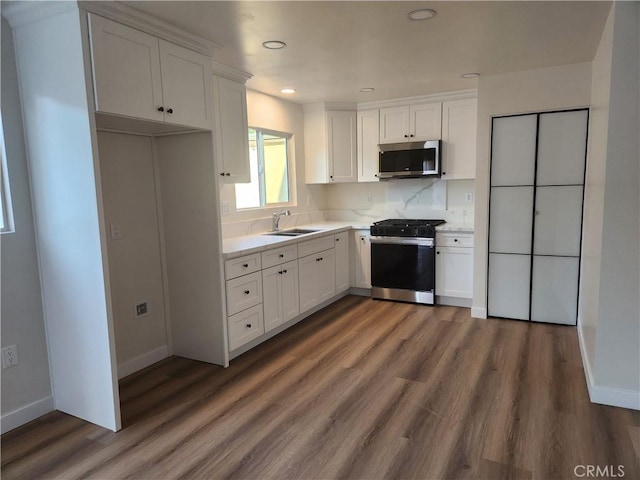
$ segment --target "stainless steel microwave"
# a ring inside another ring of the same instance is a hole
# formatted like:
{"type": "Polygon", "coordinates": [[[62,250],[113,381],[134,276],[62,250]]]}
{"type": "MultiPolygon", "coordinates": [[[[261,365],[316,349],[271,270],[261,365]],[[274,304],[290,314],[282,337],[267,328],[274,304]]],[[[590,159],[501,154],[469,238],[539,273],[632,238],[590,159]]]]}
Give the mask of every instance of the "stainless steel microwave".
{"type": "Polygon", "coordinates": [[[441,140],[434,140],[423,142],[412,142],[388,144],[383,144],[379,145],[379,173],[376,175],[382,180],[394,178],[413,178],[427,176],[440,176],[440,164],[441,140]]]}

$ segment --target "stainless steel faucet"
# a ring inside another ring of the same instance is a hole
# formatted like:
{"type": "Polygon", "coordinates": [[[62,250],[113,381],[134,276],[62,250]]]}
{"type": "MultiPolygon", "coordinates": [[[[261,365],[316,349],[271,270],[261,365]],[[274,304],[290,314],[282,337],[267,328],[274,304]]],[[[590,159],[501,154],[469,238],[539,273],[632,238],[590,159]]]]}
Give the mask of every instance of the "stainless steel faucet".
{"type": "Polygon", "coordinates": [[[272,231],[279,231],[279,223],[281,216],[290,216],[291,214],[290,210],[282,210],[282,211],[275,213],[273,213],[272,218],[272,231]]]}

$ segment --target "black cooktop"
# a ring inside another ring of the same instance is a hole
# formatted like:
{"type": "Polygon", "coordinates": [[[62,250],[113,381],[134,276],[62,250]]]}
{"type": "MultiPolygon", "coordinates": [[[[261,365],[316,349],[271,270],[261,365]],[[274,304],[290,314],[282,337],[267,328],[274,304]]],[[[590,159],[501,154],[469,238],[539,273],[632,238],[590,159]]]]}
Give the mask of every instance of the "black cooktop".
{"type": "Polygon", "coordinates": [[[447,222],[441,219],[432,220],[422,219],[388,219],[383,221],[374,222],[370,229],[371,235],[376,236],[390,236],[413,237],[435,238],[435,227],[447,222]]]}

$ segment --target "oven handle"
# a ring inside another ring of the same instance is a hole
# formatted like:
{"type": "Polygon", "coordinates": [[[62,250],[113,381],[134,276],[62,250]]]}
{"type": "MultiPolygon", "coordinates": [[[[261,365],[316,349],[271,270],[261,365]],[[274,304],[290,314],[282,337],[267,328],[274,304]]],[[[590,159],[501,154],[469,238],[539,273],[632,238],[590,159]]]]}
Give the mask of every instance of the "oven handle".
{"type": "Polygon", "coordinates": [[[401,237],[372,236],[371,235],[370,240],[371,243],[380,244],[399,244],[414,245],[432,247],[435,245],[434,238],[423,238],[401,237]]]}

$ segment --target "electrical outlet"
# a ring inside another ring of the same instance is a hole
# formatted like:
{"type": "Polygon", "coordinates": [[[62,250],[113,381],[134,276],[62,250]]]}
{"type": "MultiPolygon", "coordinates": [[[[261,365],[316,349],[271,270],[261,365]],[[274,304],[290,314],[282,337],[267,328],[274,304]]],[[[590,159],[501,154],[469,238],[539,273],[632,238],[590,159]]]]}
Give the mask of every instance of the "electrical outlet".
{"type": "Polygon", "coordinates": [[[14,366],[18,364],[17,348],[15,344],[7,347],[2,348],[2,364],[3,368],[8,368],[14,366]]]}
{"type": "Polygon", "coordinates": [[[117,240],[121,238],[120,226],[116,223],[112,223],[111,225],[110,223],[110,231],[111,239],[113,240],[117,240]]]}
{"type": "Polygon", "coordinates": [[[226,215],[230,215],[230,202],[228,201],[223,201],[222,204],[222,214],[226,216],[226,215]]]}
{"type": "Polygon", "coordinates": [[[473,201],[473,194],[472,192],[469,192],[465,193],[465,199],[466,203],[472,203],[473,201]]]}
{"type": "Polygon", "coordinates": [[[148,314],[149,309],[148,308],[148,302],[141,302],[141,303],[135,305],[135,313],[136,317],[140,317],[148,314]]]}

